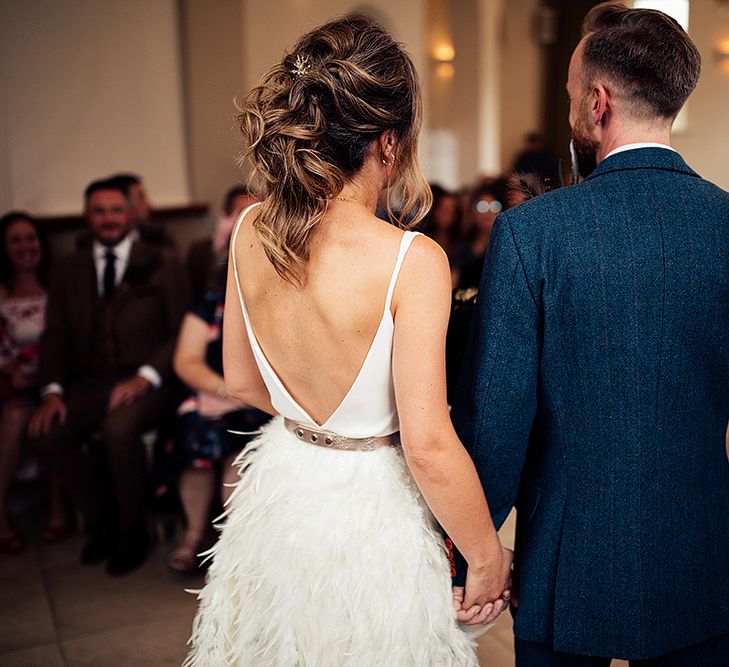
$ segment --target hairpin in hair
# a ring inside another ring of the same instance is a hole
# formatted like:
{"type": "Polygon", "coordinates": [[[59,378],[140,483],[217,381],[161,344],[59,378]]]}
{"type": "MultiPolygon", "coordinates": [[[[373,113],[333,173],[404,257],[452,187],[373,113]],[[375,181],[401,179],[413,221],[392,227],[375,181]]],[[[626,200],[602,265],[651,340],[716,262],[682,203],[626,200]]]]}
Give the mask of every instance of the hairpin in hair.
{"type": "Polygon", "coordinates": [[[311,65],[307,56],[301,54],[297,54],[294,62],[293,69],[290,70],[291,73],[297,76],[301,76],[307,73],[311,69],[311,65]]]}

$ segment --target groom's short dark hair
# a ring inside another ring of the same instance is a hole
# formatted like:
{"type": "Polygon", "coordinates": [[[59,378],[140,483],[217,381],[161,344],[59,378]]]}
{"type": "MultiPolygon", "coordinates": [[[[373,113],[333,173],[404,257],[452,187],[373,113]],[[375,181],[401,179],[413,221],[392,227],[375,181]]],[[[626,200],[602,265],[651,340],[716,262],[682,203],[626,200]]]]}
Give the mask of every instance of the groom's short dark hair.
{"type": "Polygon", "coordinates": [[[613,82],[637,114],[672,118],[676,116],[698,83],[701,67],[701,58],[696,46],[677,21],[662,12],[645,9],[629,9],[620,3],[607,2],[594,7],[585,17],[582,33],[586,36],[583,54],[583,70],[587,85],[592,85],[595,76],[601,75],[613,82]]]}

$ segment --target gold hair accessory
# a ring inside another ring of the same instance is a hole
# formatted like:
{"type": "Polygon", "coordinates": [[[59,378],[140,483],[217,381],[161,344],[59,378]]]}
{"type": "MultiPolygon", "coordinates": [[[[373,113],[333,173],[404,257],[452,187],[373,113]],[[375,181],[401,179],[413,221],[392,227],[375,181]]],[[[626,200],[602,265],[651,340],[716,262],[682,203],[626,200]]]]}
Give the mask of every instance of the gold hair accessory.
{"type": "Polygon", "coordinates": [[[295,59],[293,69],[289,71],[296,76],[301,76],[307,73],[311,69],[311,65],[309,62],[308,57],[300,54],[297,54],[295,59]]]}

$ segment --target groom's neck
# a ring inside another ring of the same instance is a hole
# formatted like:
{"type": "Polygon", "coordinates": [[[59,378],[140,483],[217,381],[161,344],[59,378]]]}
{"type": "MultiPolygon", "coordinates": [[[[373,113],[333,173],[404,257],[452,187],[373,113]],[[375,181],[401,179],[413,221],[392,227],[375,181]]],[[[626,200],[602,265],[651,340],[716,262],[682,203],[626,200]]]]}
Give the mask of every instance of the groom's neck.
{"type": "Polygon", "coordinates": [[[624,121],[620,122],[615,117],[610,124],[604,126],[597,157],[598,163],[614,150],[624,145],[640,143],[656,143],[670,146],[672,122],[661,119],[656,119],[642,123],[624,121]]]}

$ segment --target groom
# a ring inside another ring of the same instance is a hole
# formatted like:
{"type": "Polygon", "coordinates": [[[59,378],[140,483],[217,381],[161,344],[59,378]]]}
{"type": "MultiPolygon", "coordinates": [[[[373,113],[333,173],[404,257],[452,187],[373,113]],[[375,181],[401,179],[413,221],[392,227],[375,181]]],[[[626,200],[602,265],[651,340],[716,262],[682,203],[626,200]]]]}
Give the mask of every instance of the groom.
{"type": "Polygon", "coordinates": [[[458,398],[452,411],[457,430],[474,459],[498,527],[515,504],[518,514],[514,577],[517,666],[608,666],[612,657],[630,659],[632,665],[690,667],[729,665],[729,464],[724,440],[729,416],[729,194],[699,177],[669,145],[672,122],[698,81],[701,60],[695,46],[678,24],[663,14],[609,3],[595,7],[585,19],[584,36],[573,55],[566,87],[572,104],[569,118],[583,183],[550,193],[501,215],[494,226],[458,398]]]}

